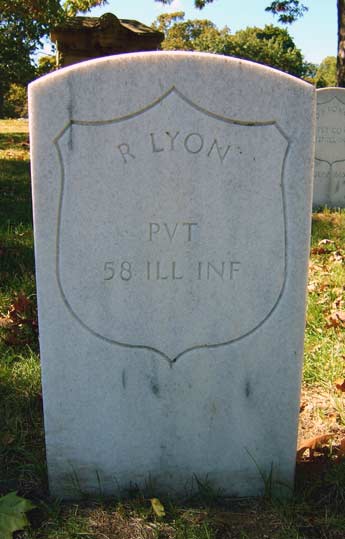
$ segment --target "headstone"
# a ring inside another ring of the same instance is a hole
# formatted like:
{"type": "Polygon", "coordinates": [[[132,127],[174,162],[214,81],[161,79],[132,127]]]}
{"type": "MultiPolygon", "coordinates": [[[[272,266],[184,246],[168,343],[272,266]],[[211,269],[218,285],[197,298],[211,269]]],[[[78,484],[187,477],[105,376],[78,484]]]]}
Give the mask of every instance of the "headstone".
{"type": "Polygon", "coordinates": [[[314,206],[345,207],[345,88],[331,88],[317,89],[317,124],[315,154],[315,170],[313,204],[314,206]]]}
{"type": "Polygon", "coordinates": [[[310,224],[314,88],[300,80],[263,66],[231,58],[205,54],[161,52],[118,56],[94,61],[64,69],[30,84],[30,112],[37,279],[47,455],[51,490],[56,496],[71,497],[86,493],[119,493],[136,484],[141,489],[150,484],[156,493],[185,494],[205,480],[229,495],[256,495],[264,490],[262,475],[272,473],[274,484],[292,485],[294,471],[305,310],[305,296],[310,224]]]}

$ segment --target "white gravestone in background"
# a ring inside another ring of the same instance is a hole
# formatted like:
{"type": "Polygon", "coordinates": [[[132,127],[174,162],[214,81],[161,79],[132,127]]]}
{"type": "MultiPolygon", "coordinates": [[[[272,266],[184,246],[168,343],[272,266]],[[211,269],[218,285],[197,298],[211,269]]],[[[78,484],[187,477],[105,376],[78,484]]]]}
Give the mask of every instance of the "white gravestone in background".
{"type": "Polygon", "coordinates": [[[284,74],[258,65],[215,55],[182,53],[143,53],[101,59],[59,71],[33,83],[30,89],[30,113],[37,278],[47,454],[51,491],[65,497],[89,493],[118,493],[133,485],[153,485],[157,492],[185,493],[195,486],[195,477],[233,495],[259,494],[264,487],[260,474],[273,472],[275,480],[289,486],[293,480],[304,328],[306,279],[310,225],[313,97],[313,87],[284,74]]]}
{"type": "Polygon", "coordinates": [[[345,89],[332,87],[317,90],[317,111],[316,115],[317,119],[315,153],[315,169],[313,202],[314,206],[345,207],[345,89]]]}

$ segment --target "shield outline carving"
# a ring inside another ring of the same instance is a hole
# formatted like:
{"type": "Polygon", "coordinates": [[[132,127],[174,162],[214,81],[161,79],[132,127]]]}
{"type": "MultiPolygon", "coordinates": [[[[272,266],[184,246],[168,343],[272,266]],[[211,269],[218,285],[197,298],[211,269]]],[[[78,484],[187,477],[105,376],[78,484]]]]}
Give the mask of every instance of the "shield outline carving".
{"type": "Polygon", "coordinates": [[[92,335],[106,342],[125,348],[142,349],[156,353],[172,365],[180,358],[192,350],[214,348],[227,345],[244,339],[261,327],[270,317],[277,307],[284,293],[287,277],[287,239],[286,234],[287,224],[285,186],[285,165],[290,146],[290,141],[276,120],[258,121],[247,121],[224,117],[207,110],[195,103],[173,86],[158,98],[141,109],[130,114],[108,120],[90,121],[71,119],[56,137],[53,142],[57,152],[60,169],[60,194],[58,207],[56,245],[56,275],[58,287],[63,301],[66,307],[75,320],[92,335]],[[61,235],[62,212],[66,178],[62,151],[59,145],[59,141],[72,125],[86,126],[103,125],[119,123],[136,117],[148,111],[164,100],[172,93],[176,95],[195,110],[207,116],[229,124],[252,127],[259,126],[274,126],[286,142],[286,149],[282,160],[280,174],[280,186],[283,212],[284,246],[284,271],[282,284],[276,300],[273,306],[263,319],[247,332],[237,337],[223,342],[195,345],[184,350],[174,357],[169,356],[157,348],[141,344],[132,344],[118,341],[105,336],[91,328],[75,311],[72,307],[63,288],[60,269],[61,261],[60,251],[61,235]]]}

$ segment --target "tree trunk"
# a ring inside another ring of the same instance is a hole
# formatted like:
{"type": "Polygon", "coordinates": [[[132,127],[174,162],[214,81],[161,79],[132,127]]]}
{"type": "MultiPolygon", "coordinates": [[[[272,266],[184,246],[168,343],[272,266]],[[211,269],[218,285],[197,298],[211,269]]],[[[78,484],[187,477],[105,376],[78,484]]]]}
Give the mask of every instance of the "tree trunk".
{"type": "Polygon", "coordinates": [[[337,0],[338,20],[338,45],[337,68],[337,78],[339,87],[345,87],[345,0],[337,0]]]}

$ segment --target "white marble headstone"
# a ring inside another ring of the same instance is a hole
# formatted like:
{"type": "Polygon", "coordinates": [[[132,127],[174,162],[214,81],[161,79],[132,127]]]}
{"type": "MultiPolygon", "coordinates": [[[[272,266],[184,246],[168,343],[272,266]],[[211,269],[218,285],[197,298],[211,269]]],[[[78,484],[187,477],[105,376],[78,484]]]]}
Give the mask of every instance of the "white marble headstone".
{"type": "Polygon", "coordinates": [[[30,118],[37,278],[47,454],[51,491],[63,498],[88,493],[119,493],[136,484],[142,489],[149,483],[158,492],[187,493],[197,477],[232,495],[257,495],[265,488],[260,474],[273,472],[275,482],[291,486],[294,471],[305,310],[305,295],[310,223],[314,101],[313,87],[283,73],[248,62],[214,55],[160,52],[109,57],[64,69],[30,84],[30,118]]]}
{"type": "Polygon", "coordinates": [[[332,87],[317,90],[317,119],[315,153],[315,170],[313,203],[314,206],[345,207],[345,89],[332,87]]]}

